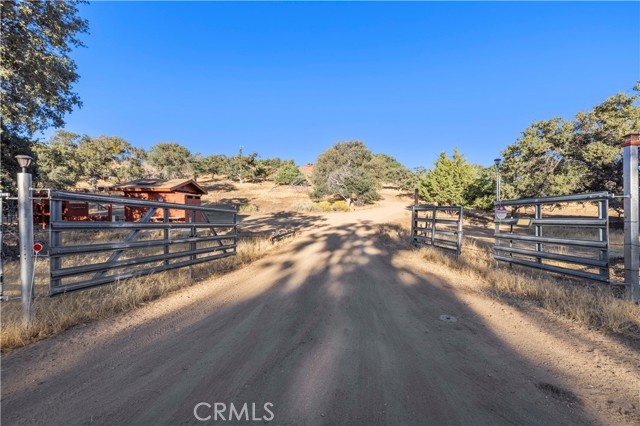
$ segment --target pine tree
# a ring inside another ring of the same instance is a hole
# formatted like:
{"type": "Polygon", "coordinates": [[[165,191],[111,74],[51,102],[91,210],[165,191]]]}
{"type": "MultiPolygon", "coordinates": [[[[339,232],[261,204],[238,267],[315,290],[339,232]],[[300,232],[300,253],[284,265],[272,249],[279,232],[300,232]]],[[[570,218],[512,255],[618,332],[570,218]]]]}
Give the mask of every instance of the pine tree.
{"type": "Polygon", "coordinates": [[[430,170],[423,176],[418,185],[419,192],[420,196],[429,202],[441,205],[463,205],[467,204],[466,195],[468,187],[473,183],[475,174],[472,165],[468,163],[462,154],[455,148],[453,155],[450,159],[443,151],[434,164],[434,168],[430,170]]]}

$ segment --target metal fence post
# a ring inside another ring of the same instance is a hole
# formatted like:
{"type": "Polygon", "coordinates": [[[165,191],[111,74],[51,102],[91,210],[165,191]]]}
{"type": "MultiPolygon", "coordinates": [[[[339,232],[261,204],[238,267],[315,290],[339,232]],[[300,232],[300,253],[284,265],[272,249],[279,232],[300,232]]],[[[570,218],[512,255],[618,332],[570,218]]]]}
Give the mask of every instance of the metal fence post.
{"type": "Polygon", "coordinates": [[[2,247],[2,240],[3,228],[4,212],[3,201],[4,197],[8,197],[10,195],[7,193],[0,193],[0,299],[4,298],[3,297],[3,270],[2,247]]]}
{"type": "MultiPolygon", "coordinates": [[[[163,246],[163,252],[165,256],[170,253],[169,244],[170,237],[169,220],[169,209],[164,207],[163,212],[163,221],[166,227],[163,230],[163,239],[165,244],[163,246]]],[[[164,259],[163,263],[166,267],[169,263],[168,259],[164,259]]]]}
{"type": "Polygon", "coordinates": [[[460,255],[461,253],[463,222],[463,216],[464,208],[460,207],[458,214],[457,233],[456,237],[457,239],[457,255],[460,255]]]}
{"type": "MultiPolygon", "coordinates": [[[[190,237],[193,238],[197,237],[197,231],[195,226],[192,226],[190,232],[190,237]]],[[[191,223],[194,224],[196,223],[196,211],[194,210],[193,209],[192,214],[190,220],[191,223]]],[[[191,251],[195,251],[197,247],[195,242],[191,242],[190,245],[190,249],[191,251]]],[[[193,260],[194,260],[198,257],[195,254],[191,256],[192,261],[193,260]]]]}
{"type": "Polygon", "coordinates": [[[233,226],[234,224],[233,231],[233,243],[235,247],[234,246],[233,252],[236,253],[237,253],[238,234],[237,231],[237,213],[234,213],[233,216],[233,226]]]}
{"type": "Polygon", "coordinates": [[[436,224],[436,222],[437,208],[434,206],[432,209],[432,213],[431,232],[431,246],[435,245],[436,224]]]}
{"type": "MultiPolygon", "coordinates": [[[[192,210],[191,213],[190,222],[195,225],[196,222],[196,210],[192,210]]],[[[197,235],[196,227],[195,226],[190,229],[190,238],[195,238],[197,235]]],[[[197,246],[196,242],[192,242],[189,244],[190,250],[192,252],[196,250],[197,246]]],[[[189,269],[189,279],[193,281],[193,268],[190,264],[189,269]]],[[[194,261],[198,258],[196,254],[192,254],[190,257],[191,260],[194,261]]],[[[185,215],[188,213],[185,209],[185,215]]]]}
{"type": "Polygon", "coordinates": [[[23,307],[24,323],[31,323],[31,311],[33,295],[32,289],[34,269],[33,246],[33,207],[30,193],[32,180],[32,175],[24,170],[17,174],[19,221],[20,251],[21,298],[23,307]]]}
{"type": "MultiPolygon", "coordinates": [[[[63,200],[50,199],[50,224],[49,228],[50,236],[50,252],[53,252],[62,245],[62,237],[61,232],[57,228],[58,223],[62,220],[63,200]]],[[[50,255],[50,278],[49,293],[53,294],[54,289],[60,288],[61,284],[61,279],[52,277],[53,272],[62,268],[62,261],[61,257],[54,255],[50,255]]]]}
{"type": "Polygon", "coordinates": [[[607,262],[607,268],[600,268],[600,274],[608,280],[610,279],[609,262],[609,234],[608,227],[609,229],[608,208],[608,199],[598,201],[598,218],[605,221],[605,225],[599,228],[599,240],[604,243],[606,243],[606,248],[599,251],[599,259],[607,262]]]}
{"type": "MultiPolygon", "coordinates": [[[[538,220],[542,219],[542,207],[539,203],[535,205],[535,210],[534,219],[538,220]]],[[[542,237],[542,226],[540,225],[535,225],[535,236],[538,237],[542,237]]],[[[540,243],[536,243],[536,251],[541,253],[542,249],[542,244],[540,243]]],[[[538,263],[542,263],[542,259],[540,257],[536,257],[536,262],[538,263]]]]}
{"type": "Polygon", "coordinates": [[[415,206],[416,205],[412,206],[412,213],[411,235],[411,239],[412,245],[414,242],[414,238],[416,231],[416,211],[415,206]]]}
{"type": "Polygon", "coordinates": [[[639,275],[639,249],[638,245],[639,229],[639,220],[638,175],[638,146],[640,146],[640,133],[624,135],[623,150],[624,207],[624,248],[625,258],[624,260],[625,282],[628,286],[630,298],[635,301],[640,301],[639,275]]]}

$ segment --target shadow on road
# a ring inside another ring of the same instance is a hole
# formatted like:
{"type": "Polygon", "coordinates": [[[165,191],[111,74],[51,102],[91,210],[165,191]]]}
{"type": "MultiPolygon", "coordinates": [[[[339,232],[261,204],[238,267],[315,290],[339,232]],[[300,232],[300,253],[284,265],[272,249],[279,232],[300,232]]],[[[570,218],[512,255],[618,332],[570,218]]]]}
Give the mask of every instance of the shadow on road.
{"type": "Polygon", "coordinates": [[[318,226],[280,252],[228,277],[229,281],[242,276],[221,306],[214,309],[209,297],[196,300],[188,309],[116,334],[107,341],[75,348],[77,362],[37,383],[25,383],[14,369],[33,356],[47,356],[48,340],[8,355],[3,362],[2,420],[12,425],[22,420],[31,424],[199,424],[192,412],[198,402],[234,404],[273,403],[274,424],[396,425],[494,424],[593,424],[598,422],[585,414],[579,404],[553,373],[528,361],[492,332],[475,313],[454,295],[446,279],[416,274],[412,269],[399,266],[394,259],[398,254],[377,237],[377,225],[366,221],[330,228],[322,225],[323,217],[281,215],[269,221],[258,219],[247,224],[247,231],[299,219],[298,226],[318,226]],[[548,389],[567,391],[555,394],[548,389]]]}
{"type": "Polygon", "coordinates": [[[263,235],[275,231],[286,229],[291,229],[297,231],[309,230],[324,224],[327,220],[325,216],[306,214],[291,212],[278,212],[280,213],[270,214],[268,216],[256,217],[239,215],[239,220],[238,231],[241,236],[248,236],[263,235]]]}

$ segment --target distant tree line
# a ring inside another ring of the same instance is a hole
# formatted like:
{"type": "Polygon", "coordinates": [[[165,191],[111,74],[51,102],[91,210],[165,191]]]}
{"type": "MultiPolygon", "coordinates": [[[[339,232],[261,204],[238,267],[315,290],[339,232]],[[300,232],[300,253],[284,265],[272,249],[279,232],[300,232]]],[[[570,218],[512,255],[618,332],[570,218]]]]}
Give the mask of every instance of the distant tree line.
{"type": "Polygon", "coordinates": [[[147,151],[133,146],[122,138],[115,136],[103,136],[93,137],[86,135],[80,135],[59,129],[48,141],[36,143],[33,147],[33,153],[37,158],[35,165],[35,181],[42,186],[62,189],[75,187],[80,180],[87,180],[95,191],[98,181],[105,180],[110,182],[131,180],[146,177],[154,177],[166,179],[183,178],[191,178],[197,180],[207,176],[222,175],[233,181],[244,182],[272,181],[277,184],[301,184],[306,182],[306,178],[295,165],[294,160],[283,160],[279,158],[260,158],[256,152],[245,156],[242,149],[235,156],[227,156],[220,154],[205,156],[199,153],[192,154],[186,147],[174,142],[159,142],[147,151]]]}

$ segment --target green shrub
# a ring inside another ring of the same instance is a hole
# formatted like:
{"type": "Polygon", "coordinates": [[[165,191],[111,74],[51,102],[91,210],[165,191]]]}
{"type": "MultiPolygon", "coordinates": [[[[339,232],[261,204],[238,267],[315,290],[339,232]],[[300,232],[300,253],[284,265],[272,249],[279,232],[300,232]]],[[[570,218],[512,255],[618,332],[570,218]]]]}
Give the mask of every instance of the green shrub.
{"type": "Polygon", "coordinates": [[[277,171],[274,178],[274,182],[278,184],[291,184],[299,182],[303,182],[307,179],[305,177],[294,164],[287,163],[280,167],[277,171]]]}

